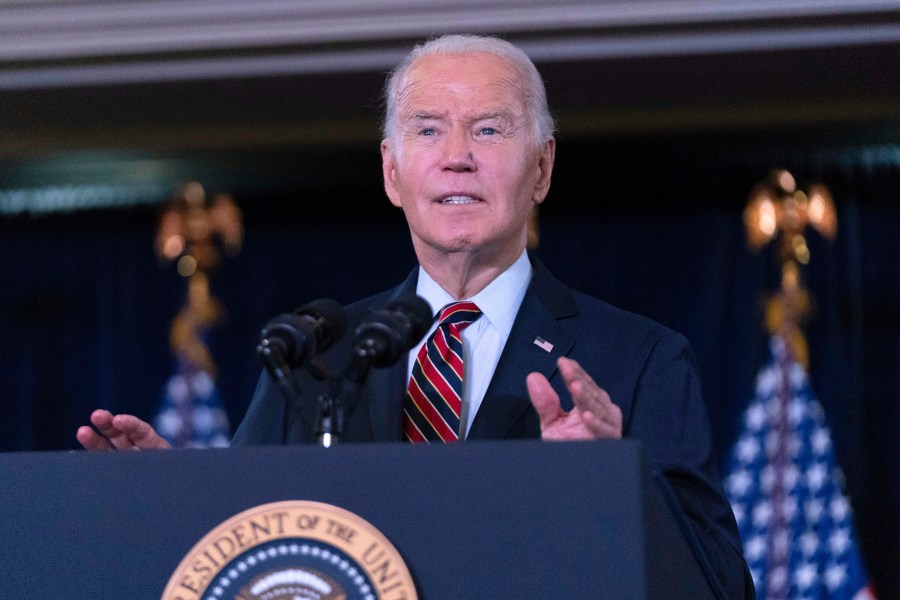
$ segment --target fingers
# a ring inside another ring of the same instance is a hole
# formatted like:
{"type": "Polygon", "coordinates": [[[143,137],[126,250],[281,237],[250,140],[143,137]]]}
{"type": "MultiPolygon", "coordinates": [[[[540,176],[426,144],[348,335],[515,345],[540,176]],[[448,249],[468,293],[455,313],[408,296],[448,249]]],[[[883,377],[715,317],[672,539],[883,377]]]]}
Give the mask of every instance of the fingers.
{"type": "Polygon", "coordinates": [[[98,451],[111,450],[112,447],[108,440],[98,434],[90,426],[82,426],[77,430],[76,435],[77,440],[86,450],[93,451],[98,451]]]}
{"type": "Polygon", "coordinates": [[[112,424],[115,429],[123,433],[127,440],[126,447],[130,449],[164,449],[170,447],[168,443],[146,422],[132,415],[120,414],[114,416],[112,420],[112,424]]]}
{"type": "Polygon", "coordinates": [[[598,386],[586,371],[574,360],[561,357],[557,363],[568,390],[572,396],[573,402],[584,424],[591,432],[595,438],[621,438],[622,432],[622,413],[618,406],[613,403],[607,392],[598,386]]]}
{"type": "Polygon", "coordinates": [[[170,447],[168,443],[156,433],[149,424],[131,415],[120,414],[116,416],[105,410],[96,410],[91,415],[90,420],[97,431],[86,426],[79,428],[75,436],[84,448],[93,451],[98,451],[114,449],[119,450],[161,449],[170,447]]]}
{"type": "MultiPolygon", "coordinates": [[[[116,426],[114,422],[117,416],[121,417],[125,415],[114,416],[109,411],[103,410],[96,410],[91,415],[90,419],[92,423],[102,436],[106,438],[113,449],[121,450],[128,449],[135,445],[130,438],[127,431],[116,426]]],[[[126,423],[132,426],[134,424],[126,423]]]]}
{"type": "Polygon", "coordinates": [[[545,376],[537,372],[529,374],[526,378],[526,386],[531,402],[539,416],[540,420],[541,429],[544,430],[556,419],[561,415],[560,399],[545,376]]]}

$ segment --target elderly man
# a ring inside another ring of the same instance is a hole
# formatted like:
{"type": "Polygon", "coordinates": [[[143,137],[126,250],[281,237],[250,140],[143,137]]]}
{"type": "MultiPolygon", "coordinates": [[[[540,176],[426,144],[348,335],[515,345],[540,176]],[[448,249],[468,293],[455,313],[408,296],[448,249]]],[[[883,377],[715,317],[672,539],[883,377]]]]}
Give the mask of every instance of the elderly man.
{"type": "MultiPolygon", "coordinates": [[[[718,479],[708,422],[690,349],[683,337],[652,322],[573,291],[558,282],[525,248],[528,215],[548,194],[555,155],[553,128],[540,75],[523,51],[497,38],[447,35],[418,47],[390,74],[386,87],[386,115],[381,150],[386,194],[406,216],[419,266],[399,287],[346,307],[351,327],[399,295],[414,292],[426,299],[438,316],[428,336],[397,367],[373,370],[359,403],[346,420],[345,441],[440,441],[529,437],[558,440],[634,437],[643,440],[655,464],[663,471],[682,504],[728,598],[752,597],[752,583],[743,561],[734,520],[718,479]]],[[[265,373],[233,443],[266,444],[309,441],[311,415],[296,406],[288,408],[265,373]]],[[[102,436],[89,427],[78,429],[78,440],[88,449],[160,448],[167,444],[145,423],[131,416],[96,411],[90,419],[102,436]]],[[[346,340],[322,356],[325,362],[335,365],[349,354],[346,340]]],[[[300,389],[313,398],[322,384],[299,372],[300,389]]]]}

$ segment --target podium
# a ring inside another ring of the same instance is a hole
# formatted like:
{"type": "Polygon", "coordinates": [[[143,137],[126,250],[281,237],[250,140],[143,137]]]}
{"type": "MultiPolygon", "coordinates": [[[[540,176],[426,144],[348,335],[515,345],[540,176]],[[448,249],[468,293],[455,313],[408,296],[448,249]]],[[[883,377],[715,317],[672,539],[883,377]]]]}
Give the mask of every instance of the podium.
{"type": "Polygon", "coordinates": [[[396,547],[413,576],[419,597],[430,600],[489,598],[593,599],[708,598],[713,596],[685,535],[683,520],[653,475],[639,441],[626,440],[579,443],[543,443],[536,441],[469,442],[449,445],[349,444],[327,449],[301,446],[105,453],[24,453],[0,455],[0,598],[159,598],[176,568],[198,541],[224,521],[254,506],[289,500],[313,501],[338,506],[368,521],[396,547]]]}

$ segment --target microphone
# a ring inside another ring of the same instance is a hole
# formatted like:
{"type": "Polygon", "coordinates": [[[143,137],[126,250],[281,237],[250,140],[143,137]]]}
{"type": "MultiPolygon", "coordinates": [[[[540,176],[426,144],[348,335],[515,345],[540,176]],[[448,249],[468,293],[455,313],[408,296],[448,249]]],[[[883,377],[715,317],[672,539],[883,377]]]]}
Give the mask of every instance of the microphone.
{"type": "Polygon", "coordinates": [[[386,367],[397,361],[401,355],[414,346],[430,328],[432,317],[431,308],[425,300],[413,294],[396,299],[361,323],[354,332],[354,344],[351,354],[351,359],[339,381],[334,382],[334,392],[331,396],[323,395],[318,399],[317,408],[315,438],[322,447],[330,447],[341,439],[345,415],[351,413],[360,399],[363,384],[372,367],[386,367]]]}
{"type": "Polygon", "coordinates": [[[410,294],[396,299],[361,324],[354,333],[355,337],[354,355],[375,367],[385,367],[394,363],[420,340],[430,328],[433,317],[430,306],[425,300],[414,294],[410,294]]]}
{"type": "Polygon", "coordinates": [[[300,307],[292,313],[284,313],[273,318],[262,330],[260,341],[255,350],[286,401],[286,411],[283,423],[283,436],[286,443],[291,422],[288,413],[293,409],[298,413],[302,428],[303,420],[299,386],[291,374],[293,369],[305,364],[315,355],[325,351],[341,338],[346,330],[347,322],[345,311],[337,302],[329,299],[319,299],[300,307]]]}
{"type": "Polygon", "coordinates": [[[328,349],[343,336],[347,325],[345,310],[336,301],[323,298],[314,301],[300,307],[292,313],[284,313],[273,318],[263,329],[257,351],[269,367],[265,357],[274,354],[282,359],[279,368],[285,368],[289,371],[306,363],[315,355],[328,349]]]}

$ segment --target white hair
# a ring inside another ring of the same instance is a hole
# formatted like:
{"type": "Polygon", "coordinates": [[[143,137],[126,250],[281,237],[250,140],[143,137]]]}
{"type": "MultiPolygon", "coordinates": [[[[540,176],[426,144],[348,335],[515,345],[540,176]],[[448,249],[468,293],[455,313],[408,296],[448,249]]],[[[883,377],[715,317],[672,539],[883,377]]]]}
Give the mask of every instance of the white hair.
{"type": "Polygon", "coordinates": [[[385,139],[392,139],[397,132],[397,110],[398,96],[405,82],[406,74],[415,61],[422,57],[436,55],[460,55],[478,53],[485,53],[497,56],[508,60],[517,72],[522,88],[530,133],[536,146],[542,145],[552,138],[555,128],[549,109],[543,80],[532,61],[521,49],[510,43],[497,37],[453,34],[439,37],[415,46],[407,55],[388,75],[385,86],[385,113],[382,128],[385,139]]]}

